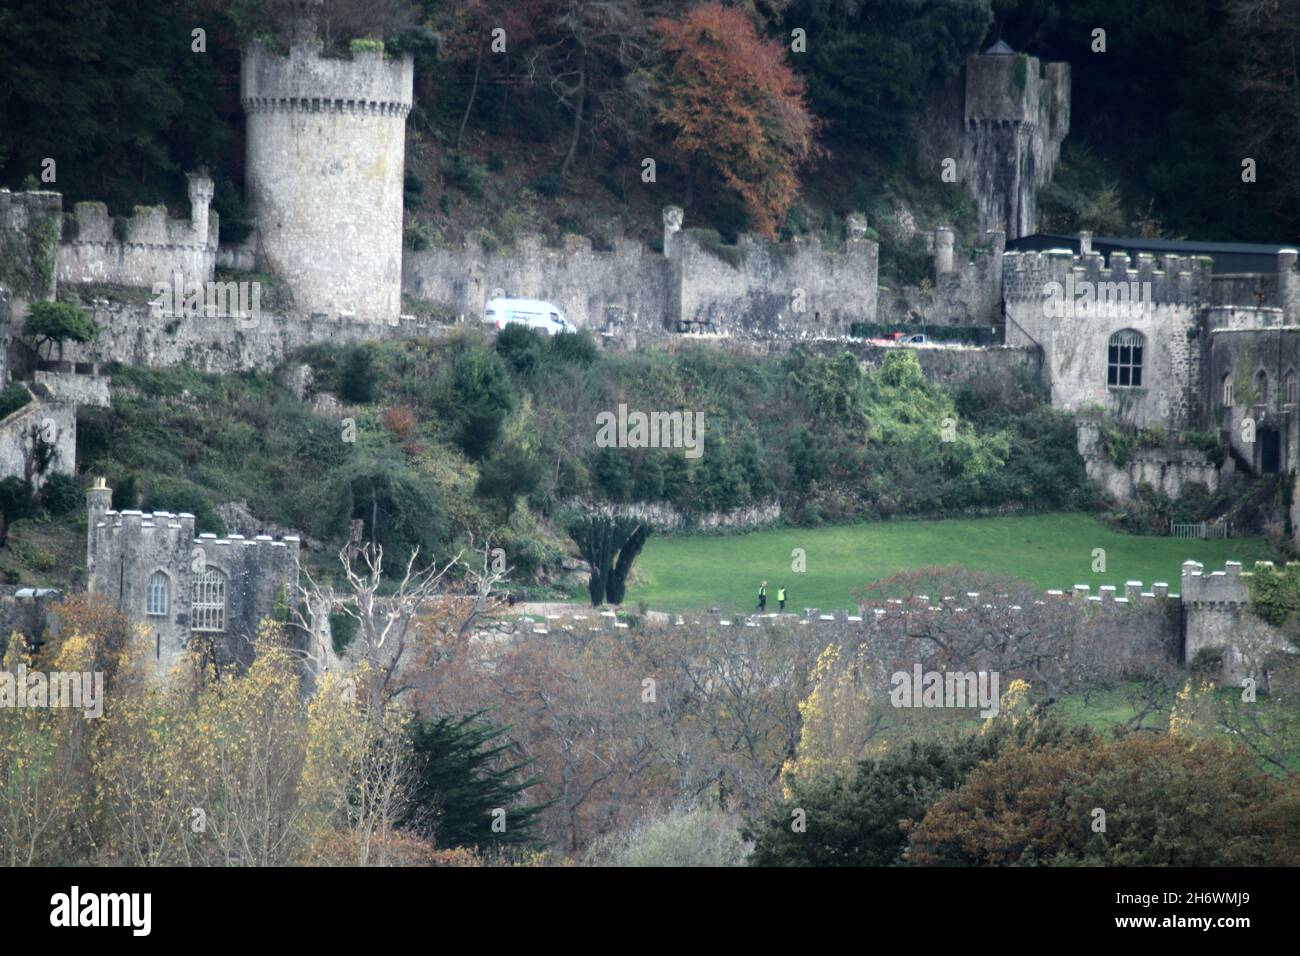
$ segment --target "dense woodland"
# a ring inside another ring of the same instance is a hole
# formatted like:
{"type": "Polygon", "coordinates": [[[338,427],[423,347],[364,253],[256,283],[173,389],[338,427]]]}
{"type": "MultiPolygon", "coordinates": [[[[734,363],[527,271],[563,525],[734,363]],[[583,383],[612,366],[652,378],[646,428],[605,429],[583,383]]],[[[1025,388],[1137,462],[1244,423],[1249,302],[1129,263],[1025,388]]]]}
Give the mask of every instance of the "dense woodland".
{"type": "MultiPolygon", "coordinates": [[[[470,228],[509,243],[519,230],[653,235],[659,205],[685,202],[689,221],[731,236],[744,229],[786,235],[840,229],[844,215],[860,209],[882,225],[901,205],[960,222],[962,203],[918,173],[914,124],[930,93],[956,76],[966,56],[1001,38],[1023,52],[1073,65],[1073,109],[1065,164],[1044,205],[1045,224],[1050,229],[1280,242],[1300,235],[1300,77],[1300,16],[1283,0],[1069,0],[761,0],[751,3],[699,5],[676,0],[376,0],[325,0],[320,33],[328,47],[345,56],[351,39],[375,38],[416,58],[416,105],[409,128],[408,201],[413,242],[452,241],[470,228]],[[1241,162],[1256,159],[1258,182],[1242,183],[1241,162]],[[642,182],[643,158],[656,159],[657,181],[642,182]],[[505,51],[493,51],[493,29],[505,30],[505,51]],[[1094,52],[1094,30],[1105,30],[1105,52],[1094,52]],[[795,53],[794,30],[803,30],[807,47],[795,53]]],[[[163,199],[185,207],[183,171],[207,164],[216,174],[224,238],[237,240],[249,226],[242,204],[242,117],[238,103],[238,49],[250,38],[284,42],[291,0],[151,0],[109,5],[87,0],[15,0],[0,13],[0,183],[17,189],[53,157],[66,200],[105,200],[116,215],[163,199]],[[193,29],[205,29],[205,53],[193,52],[193,29]]],[[[907,256],[887,242],[882,259],[907,256]]]]}

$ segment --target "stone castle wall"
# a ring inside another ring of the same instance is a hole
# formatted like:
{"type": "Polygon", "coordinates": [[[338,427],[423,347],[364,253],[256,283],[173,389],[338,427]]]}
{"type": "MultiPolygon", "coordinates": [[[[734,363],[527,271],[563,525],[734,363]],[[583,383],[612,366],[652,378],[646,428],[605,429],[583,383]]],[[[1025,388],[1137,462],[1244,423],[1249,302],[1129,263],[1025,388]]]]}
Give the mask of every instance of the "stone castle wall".
{"type": "Polygon", "coordinates": [[[936,229],[930,241],[934,255],[934,274],[932,282],[919,287],[909,286],[894,289],[882,287],[879,292],[878,310],[880,323],[902,326],[908,324],[971,326],[995,326],[1001,323],[1002,275],[1002,258],[1005,247],[1005,234],[999,229],[986,233],[981,244],[974,249],[971,257],[957,261],[954,256],[955,236],[951,228],[941,227],[936,229]]]}
{"type": "MultiPolygon", "coordinates": [[[[814,629],[828,641],[865,640],[885,644],[926,633],[936,613],[976,630],[985,625],[1005,634],[1021,616],[1059,631],[1081,663],[1102,667],[1109,678],[1141,673],[1162,661],[1168,665],[1190,663],[1203,648],[1224,651],[1223,682],[1238,685],[1246,676],[1266,684],[1267,661],[1274,654],[1294,651],[1278,631],[1249,612],[1248,573],[1242,572],[1240,562],[1227,562],[1224,570],[1205,575],[1202,565],[1189,561],[1182,568],[1181,593],[1170,592],[1169,583],[1128,581],[1122,589],[1079,584],[1068,590],[1049,590],[1027,601],[1006,595],[973,593],[876,601],[848,610],[824,611],[818,608],[795,608],[789,613],[740,614],[716,613],[688,615],[649,611],[639,617],[653,626],[683,627],[704,625],[734,628],[800,627],[814,629]]],[[[635,626],[613,609],[591,609],[497,622],[491,636],[532,639],[555,632],[617,631],[635,626]]]]}
{"type": "Polygon", "coordinates": [[[166,206],[136,207],[132,217],[112,221],[103,203],[77,202],[71,215],[64,217],[58,256],[58,281],[77,283],[104,283],[151,287],[157,283],[172,283],[178,274],[184,282],[207,282],[213,278],[219,242],[219,216],[209,209],[214,187],[208,175],[200,173],[189,176],[191,215],[188,220],[170,219],[166,206]]]}
{"type": "Polygon", "coordinates": [[[245,50],[241,66],[241,102],[246,114],[246,196],[255,216],[258,266],[284,278],[293,290],[298,307],[306,313],[347,314],[364,321],[395,319],[401,312],[402,247],[405,121],[412,104],[413,62],[410,56],[388,61],[381,51],[355,53],[351,60],[326,58],[309,45],[294,45],[284,58],[255,43],[245,50]]]}
{"type": "Polygon", "coordinates": [[[540,236],[521,237],[516,249],[487,254],[477,242],[458,247],[405,252],[403,285],[407,294],[445,306],[470,323],[480,321],[487,300],[501,296],[548,299],[561,308],[568,320],[579,327],[599,332],[611,312],[622,317],[627,329],[648,337],[664,333],[670,316],[670,264],[665,256],[646,250],[640,242],[619,239],[612,251],[594,251],[590,239],[568,236],[563,249],[548,248],[540,236]]]}
{"type": "Polygon", "coordinates": [[[1067,251],[1005,253],[1002,272],[1007,344],[1041,348],[1053,405],[1072,410],[1097,405],[1119,420],[1141,427],[1161,426],[1174,430],[1196,426],[1200,421],[1201,308],[1209,297],[1211,261],[1203,257],[1139,256],[1133,269],[1124,253],[1112,253],[1108,268],[1098,252],[1075,257],[1067,251]],[[1143,379],[1141,388],[1111,388],[1106,377],[1110,336],[1127,329],[1144,335],[1143,379]],[[1049,289],[1053,283],[1063,291],[1088,289],[1107,295],[1121,288],[1127,291],[1133,282],[1139,283],[1140,300],[1123,308],[1096,308],[1089,313],[1063,318],[1053,314],[1049,289]]]}
{"type": "Polygon", "coordinates": [[[374,323],[264,313],[256,317],[186,315],[155,317],[149,305],[98,299],[85,306],[101,330],[95,341],[87,344],[69,343],[64,348],[65,359],[71,362],[165,367],[187,365],[211,373],[232,373],[245,370],[270,371],[296,350],[317,343],[347,343],[417,337],[440,337],[447,334],[450,327],[406,317],[394,322],[374,323]]]}
{"type": "Polygon", "coordinates": [[[815,241],[775,244],[745,236],[740,239],[734,263],[724,261],[705,248],[696,237],[687,232],[672,237],[670,255],[678,285],[674,296],[678,318],[713,323],[719,331],[736,335],[769,336],[779,334],[806,337],[847,333],[853,322],[874,322],[877,316],[878,246],[874,241],[850,237],[843,252],[825,250],[815,241]]]}
{"type": "MultiPolygon", "coordinates": [[[[1188,561],[1182,567],[1182,600],[1185,610],[1184,662],[1191,664],[1201,650],[1219,650],[1224,652],[1221,680],[1238,685],[1246,676],[1266,685],[1267,661],[1270,656],[1283,652],[1296,653],[1279,631],[1249,611],[1249,583],[1252,573],[1243,571],[1240,562],[1227,561],[1224,570],[1206,574],[1200,562],[1188,561]]],[[[1257,571],[1272,569],[1272,562],[1257,562],[1257,571]]]]}
{"type": "Polygon", "coordinates": [[[611,252],[594,251],[588,239],[569,236],[563,249],[548,249],[539,237],[524,237],[516,249],[487,254],[477,244],[407,253],[403,282],[407,294],[445,306],[474,323],[480,319],[486,300],[499,296],[538,298],[556,303],[573,324],[597,333],[612,321],[640,339],[655,339],[674,331],[679,320],[712,322],[719,331],[732,334],[808,336],[846,334],[853,322],[876,320],[878,246],[870,240],[849,238],[843,251],[825,250],[816,242],[776,244],[746,236],[725,252],[710,250],[691,232],[672,231],[667,241],[667,256],[651,252],[635,241],[619,241],[611,252]]]}
{"type": "Polygon", "coordinates": [[[32,400],[0,421],[0,476],[12,476],[32,481],[33,488],[40,488],[52,474],[76,475],[76,405],[71,402],[33,394],[32,400]],[[40,469],[39,448],[42,444],[48,447],[49,458],[44,468],[40,469]]]}
{"type": "Polygon", "coordinates": [[[1204,452],[1189,448],[1137,448],[1128,464],[1117,465],[1107,457],[1101,443],[1099,426],[1095,421],[1080,421],[1077,433],[1077,449],[1084,461],[1087,477],[1098,483],[1105,492],[1121,502],[1130,502],[1136,498],[1139,486],[1145,484],[1173,499],[1179,498],[1186,487],[1195,484],[1203,485],[1211,492],[1219,491],[1221,483],[1221,469],[1208,460],[1204,452]]]}
{"type": "Polygon", "coordinates": [[[13,193],[0,187],[0,285],[8,287],[11,297],[17,299],[51,298],[55,293],[58,271],[59,238],[62,220],[62,195],[55,192],[40,191],[13,193]]]}
{"type": "Polygon", "coordinates": [[[235,534],[223,539],[209,533],[195,537],[195,517],[189,513],[111,511],[111,490],[100,485],[87,492],[88,510],[87,546],[88,592],[108,596],[153,645],[156,674],[164,677],[195,638],[211,642],[219,665],[249,664],[258,623],[272,613],[281,590],[287,588],[290,599],[298,578],[299,538],[289,536],[278,542],[265,535],[250,539],[235,534]],[[195,574],[207,568],[217,568],[225,577],[226,612],[224,629],[218,633],[193,632],[192,599],[195,574]],[[167,614],[148,614],[146,601],[149,579],[158,571],[168,578],[167,614]]]}
{"type": "Polygon", "coordinates": [[[79,202],[72,213],[64,215],[62,193],[42,191],[15,193],[0,189],[0,282],[10,286],[16,297],[25,301],[53,298],[58,282],[99,283],[151,287],[156,283],[170,283],[178,273],[187,281],[206,282],[213,278],[219,240],[219,217],[210,208],[213,184],[204,173],[190,175],[191,218],[171,219],[165,206],[137,206],[132,217],[112,218],[103,202],[79,202]]]}

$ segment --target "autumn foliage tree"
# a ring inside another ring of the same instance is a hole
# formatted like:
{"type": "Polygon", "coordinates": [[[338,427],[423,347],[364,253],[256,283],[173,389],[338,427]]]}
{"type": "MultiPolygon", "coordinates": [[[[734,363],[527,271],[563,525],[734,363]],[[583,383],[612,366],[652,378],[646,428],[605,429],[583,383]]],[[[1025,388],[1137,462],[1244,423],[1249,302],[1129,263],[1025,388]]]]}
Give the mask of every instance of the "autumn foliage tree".
{"type": "Polygon", "coordinates": [[[743,10],[708,3],[689,12],[681,20],[659,19],[653,24],[667,60],[658,119],[672,132],[672,146],[690,165],[700,164],[740,198],[756,231],[772,238],[799,190],[798,170],[818,153],[815,137],[819,121],[808,110],[805,84],[786,61],[784,48],[777,42],[763,39],[743,10]]]}
{"type": "Polygon", "coordinates": [[[1295,825],[1300,808],[1300,791],[1294,778],[1275,777],[1256,768],[1251,754],[1213,742],[1168,735],[1132,735],[1117,741],[1058,748],[1010,748],[994,761],[974,769],[960,788],[940,798],[910,835],[911,861],[918,865],[999,865],[1228,866],[1295,865],[1300,858],[1300,832],[1295,825]],[[1097,809],[1104,810],[1104,829],[1100,827],[1097,809]]]}

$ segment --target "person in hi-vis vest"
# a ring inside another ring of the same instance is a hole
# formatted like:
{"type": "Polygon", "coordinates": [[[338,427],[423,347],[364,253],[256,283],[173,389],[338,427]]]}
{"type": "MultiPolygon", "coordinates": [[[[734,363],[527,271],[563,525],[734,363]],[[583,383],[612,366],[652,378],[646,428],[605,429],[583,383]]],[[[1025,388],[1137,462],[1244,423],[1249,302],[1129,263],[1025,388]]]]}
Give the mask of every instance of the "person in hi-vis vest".
{"type": "Polygon", "coordinates": [[[758,601],[757,608],[760,612],[765,610],[767,593],[767,583],[764,579],[761,584],[758,593],[758,601]]]}
{"type": "Polygon", "coordinates": [[[778,589],[778,595],[777,595],[779,606],[779,610],[784,611],[786,600],[786,588],[783,586],[778,589]]]}

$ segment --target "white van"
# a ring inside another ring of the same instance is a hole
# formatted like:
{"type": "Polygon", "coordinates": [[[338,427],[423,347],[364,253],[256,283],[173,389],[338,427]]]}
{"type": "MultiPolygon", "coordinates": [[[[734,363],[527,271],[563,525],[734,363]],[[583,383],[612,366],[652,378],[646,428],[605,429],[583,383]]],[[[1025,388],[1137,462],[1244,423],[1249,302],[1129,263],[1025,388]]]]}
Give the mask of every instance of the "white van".
{"type": "Polygon", "coordinates": [[[511,298],[497,298],[487,301],[482,320],[484,324],[499,330],[510,324],[520,324],[548,335],[575,331],[566,321],[558,307],[551,303],[542,300],[511,298]]]}

